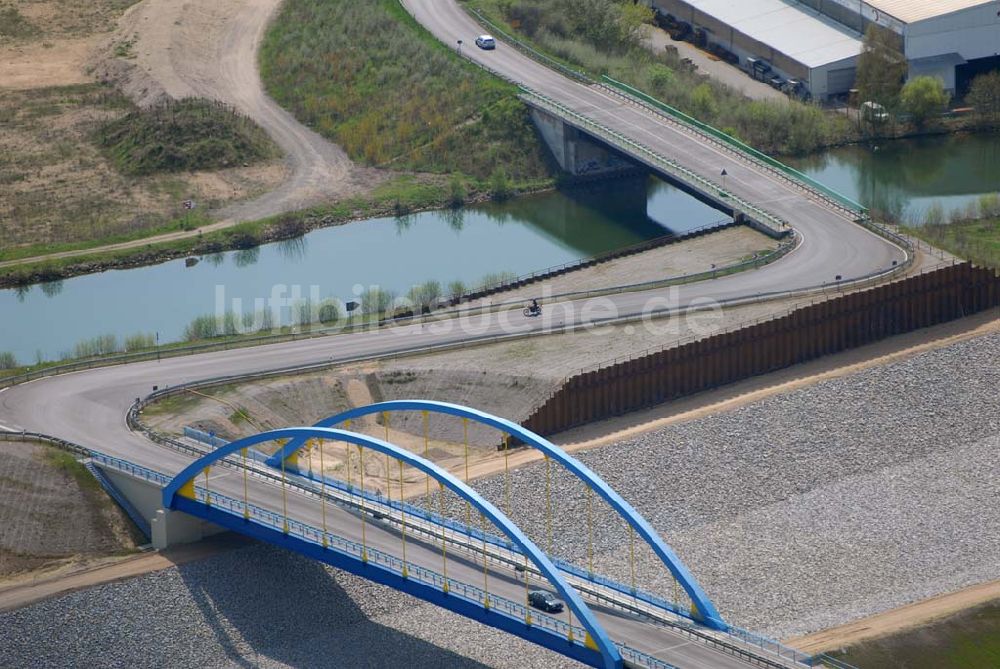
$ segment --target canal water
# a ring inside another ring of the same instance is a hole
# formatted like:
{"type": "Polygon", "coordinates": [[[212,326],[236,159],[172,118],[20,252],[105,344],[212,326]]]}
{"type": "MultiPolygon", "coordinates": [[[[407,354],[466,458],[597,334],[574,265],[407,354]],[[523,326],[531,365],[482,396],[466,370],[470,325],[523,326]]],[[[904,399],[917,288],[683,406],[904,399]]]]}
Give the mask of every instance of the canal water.
{"type": "MultiPolygon", "coordinates": [[[[314,231],[301,238],[244,250],[204,256],[191,268],[181,259],[147,267],[88,275],[19,290],[0,290],[0,352],[11,351],[22,364],[59,358],[72,351],[77,342],[107,334],[122,338],[137,333],[157,334],[161,343],[179,341],[191,320],[221,309],[251,314],[263,310],[273,296],[287,303],[336,299],[345,302],[357,297],[362,289],[373,285],[403,296],[414,285],[433,279],[444,285],[457,280],[471,287],[493,273],[523,274],[627,246],[673,232],[682,232],[726,219],[725,215],[659,180],[632,179],[449,211],[420,213],[400,218],[377,218],[314,231]]],[[[291,322],[293,307],[282,309],[282,320],[291,322]]]]}
{"type": "Polygon", "coordinates": [[[976,202],[981,194],[1000,192],[1000,133],[985,134],[949,135],[842,147],[804,158],[785,160],[790,164],[830,187],[873,209],[890,214],[900,221],[909,224],[920,225],[928,208],[935,204],[940,205],[946,216],[953,211],[963,211],[968,204],[976,202]]]}
{"type": "MultiPolygon", "coordinates": [[[[723,219],[721,213],[656,179],[613,182],[567,192],[549,193],[454,211],[421,213],[403,218],[380,218],[314,231],[300,239],[204,257],[192,268],[179,260],[148,267],[85,276],[20,290],[0,290],[0,352],[12,351],[21,363],[58,358],[72,350],[76,342],[111,333],[120,338],[136,333],[156,333],[163,343],[181,340],[186,325],[199,316],[217,313],[218,309],[254,313],[276,292],[287,301],[355,298],[361,288],[375,285],[403,296],[413,285],[434,279],[444,285],[457,280],[473,287],[487,275],[506,272],[520,275],[643,241],[670,232],[682,232],[723,219]]],[[[1000,188],[1000,133],[928,138],[840,148],[789,162],[822,182],[869,206],[887,211],[905,221],[918,221],[931,204],[940,203],[946,214],[1000,188]]]]}

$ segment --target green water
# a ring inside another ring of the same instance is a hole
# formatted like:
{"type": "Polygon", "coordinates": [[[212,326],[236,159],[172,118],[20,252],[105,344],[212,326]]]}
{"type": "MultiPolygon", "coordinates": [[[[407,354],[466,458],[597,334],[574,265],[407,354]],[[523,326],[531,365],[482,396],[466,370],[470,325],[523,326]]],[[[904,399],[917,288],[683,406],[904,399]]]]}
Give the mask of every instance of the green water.
{"type": "MultiPolygon", "coordinates": [[[[315,231],[299,239],[246,250],[205,256],[195,267],[185,267],[183,259],[148,267],[91,275],[19,290],[0,290],[0,351],[12,351],[21,363],[57,358],[71,351],[76,342],[105,334],[159,333],[161,343],[182,339],[185,326],[198,316],[216,313],[221,301],[227,310],[255,312],[277,291],[288,299],[354,299],[360,287],[376,285],[402,296],[414,284],[434,279],[444,284],[457,279],[472,287],[487,274],[502,272],[524,274],[626,246],[670,232],[681,232],[723,219],[724,215],[657,179],[633,179],[451,211],[429,212],[401,218],[379,218],[315,231]]],[[[936,201],[947,211],[963,208],[985,193],[1000,191],[1000,133],[962,136],[949,136],[834,149],[823,154],[789,162],[824,183],[873,208],[891,212],[903,220],[917,219],[936,201]]]]}
{"type": "MultiPolygon", "coordinates": [[[[632,179],[455,210],[427,212],[399,218],[378,218],[317,230],[298,239],[203,257],[191,268],[182,259],[146,267],[88,275],[19,290],[0,290],[0,351],[11,351],[23,365],[70,354],[77,342],[110,333],[120,338],[137,333],[158,334],[162,343],[182,340],[185,326],[197,317],[227,311],[256,314],[277,301],[355,300],[366,286],[377,286],[402,296],[414,285],[433,279],[445,285],[457,279],[472,288],[488,274],[505,273],[520,275],[609,251],[673,232],[680,232],[727,219],[723,214],[656,179],[632,179]]],[[[274,322],[292,323],[294,310],[289,305],[281,309],[274,322]]]]}
{"type": "Polygon", "coordinates": [[[1000,191],[1000,132],[966,135],[950,135],[836,148],[817,155],[784,161],[825,184],[873,209],[888,213],[903,222],[919,224],[928,208],[938,202],[946,213],[963,209],[981,195],[1000,191]]]}

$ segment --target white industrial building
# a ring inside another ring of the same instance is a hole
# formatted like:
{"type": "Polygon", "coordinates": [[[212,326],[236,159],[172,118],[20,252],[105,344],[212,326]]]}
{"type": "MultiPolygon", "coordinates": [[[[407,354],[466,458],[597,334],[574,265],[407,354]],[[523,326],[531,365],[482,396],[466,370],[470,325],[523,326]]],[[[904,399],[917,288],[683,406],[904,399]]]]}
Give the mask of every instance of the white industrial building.
{"type": "Polygon", "coordinates": [[[980,73],[1000,68],[1000,0],[650,0],[653,7],[704,32],[709,43],[719,45],[739,56],[741,65],[746,66],[747,58],[763,58],[783,77],[797,79],[805,84],[814,98],[822,99],[847,93],[854,83],[858,56],[862,49],[862,35],[869,24],[876,23],[892,30],[900,36],[904,53],[908,59],[910,76],[927,75],[939,77],[950,92],[964,94],[972,78],[980,73]]]}

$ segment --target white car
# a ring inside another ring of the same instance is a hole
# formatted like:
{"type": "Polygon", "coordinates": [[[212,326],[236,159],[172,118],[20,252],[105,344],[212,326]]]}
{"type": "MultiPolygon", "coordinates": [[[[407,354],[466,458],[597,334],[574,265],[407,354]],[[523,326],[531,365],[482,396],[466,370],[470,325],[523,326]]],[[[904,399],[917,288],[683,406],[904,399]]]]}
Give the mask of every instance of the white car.
{"type": "Polygon", "coordinates": [[[484,34],[477,37],[475,41],[476,45],[480,48],[484,50],[492,50],[496,48],[496,42],[494,38],[488,34],[484,34]]]}

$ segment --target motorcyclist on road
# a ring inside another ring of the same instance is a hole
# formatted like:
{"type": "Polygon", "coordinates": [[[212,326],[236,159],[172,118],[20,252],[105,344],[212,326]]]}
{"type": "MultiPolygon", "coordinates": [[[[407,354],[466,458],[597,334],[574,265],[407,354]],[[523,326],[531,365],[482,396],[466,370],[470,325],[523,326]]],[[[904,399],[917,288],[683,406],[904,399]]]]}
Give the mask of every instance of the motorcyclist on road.
{"type": "Polygon", "coordinates": [[[532,313],[540,313],[541,309],[538,303],[537,298],[532,298],[531,304],[529,308],[532,313]]]}

